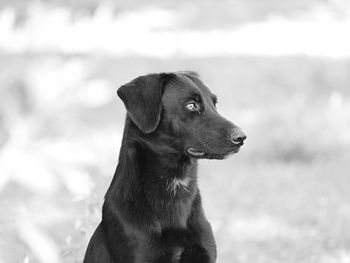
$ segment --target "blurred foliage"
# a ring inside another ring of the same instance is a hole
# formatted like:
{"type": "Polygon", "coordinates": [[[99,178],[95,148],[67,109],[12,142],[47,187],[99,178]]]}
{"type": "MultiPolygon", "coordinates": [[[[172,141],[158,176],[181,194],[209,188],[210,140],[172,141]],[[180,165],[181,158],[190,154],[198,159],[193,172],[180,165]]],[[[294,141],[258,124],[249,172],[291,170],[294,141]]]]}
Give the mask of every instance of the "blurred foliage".
{"type": "MultiPolygon", "coordinates": [[[[199,181],[206,213],[213,226],[218,245],[218,263],[278,262],[345,263],[350,262],[350,176],[350,73],[350,61],[346,59],[323,59],[304,56],[282,57],[227,56],[195,58],[183,56],[158,59],[136,55],[120,57],[93,53],[85,55],[68,55],[46,52],[9,54],[0,52],[0,263],[28,262],[81,262],[88,240],[100,220],[103,198],[116,166],[126,110],[115,92],[119,86],[139,75],[147,73],[191,69],[199,72],[204,80],[219,97],[219,111],[244,129],[248,135],[248,140],[240,153],[224,161],[200,161],[199,181]]],[[[208,1],[189,2],[181,1],[153,1],[143,2],[134,0],[129,2],[115,1],[110,3],[117,12],[155,6],[187,9],[194,14],[176,29],[193,28],[220,28],[254,20],[260,20],[275,14],[293,16],[298,10],[305,11],[314,3],[332,6],[331,12],[341,13],[340,1],[279,1],[275,0],[255,1],[234,0],[213,5],[208,1]]],[[[46,5],[65,6],[73,13],[83,9],[93,13],[102,2],[96,0],[80,1],[40,1],[46,5]]],[[[0,1],[0,7],[14,6],[19,23],[25,23],[27,9],[34,1],[0,1]]]]}
{"type": "Polygon", "coordinates": [[[343,15],[345,0],[286,0],[282,1],[278,0],[224,0],[217,3],[210,0],[179,1],[163,0],[153,0],[149,1],[135,0],[126,1],[116,0],[76,0],[72,1],[68,0],[10,0],[0,0],[0,8],[11,6],[16,8],[20,12],[19,20],[25,19],[27,15],[27,9],[34,4],[40,3],[54,7],[67,7],[75,13],[87,12],[93,15],[102,4],[106,4],[118,14],[125,11],[152,8],[170,8],[173,10],[182,10],[190,15],[187,19],[186,29],[193,28],[210,29],[230,27],[230,26],[251,21],[261,21],[269,17],[274,15],[291,17],[311,10],[316,5],[321,5],[326,7],[333,13],[339,16],[343,15]]]}
{"type": "Polygon", "coordinates": [[[350,62],[299,57],[285,58],[249,58],[243,57],[225,58],[185,59],[110,58],[89,56],[69,57],[56,55],[44,56],[18,56],[2,55],[0,61],[1,105],[0,199],[1,225],[1,259],[5,262],[20,262],[24,260],[31,262],[51,262],[56,257],[62,262],[81,262],[88,239],[99,221],[103,196],[114,172],[122,133],[125,111],[116,94],[117,87],[136,76],[148,72],[170,71],[189,68],[197,71],[219,97],[218,107],[221,113],[244,128],[248,134],[248,141],[242,152],[223,162],[201,161],[200,181],[208,217],[212,221],[218,242],[220,262],[248,262],[347,262],[350,237],[349,179],[350,107],[348,87],[350,62]]]}

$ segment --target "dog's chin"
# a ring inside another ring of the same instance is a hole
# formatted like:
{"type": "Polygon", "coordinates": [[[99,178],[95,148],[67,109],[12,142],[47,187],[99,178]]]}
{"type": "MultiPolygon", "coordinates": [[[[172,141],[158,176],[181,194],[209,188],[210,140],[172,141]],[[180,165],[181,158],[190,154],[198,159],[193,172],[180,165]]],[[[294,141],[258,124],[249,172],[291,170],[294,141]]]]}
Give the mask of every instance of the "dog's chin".
{"type": "Polygon", "coordinates": [[[224,159],[233,154],[238,152],[240,148],[241,147],[236,147],[221,153],[215,152],[210,152],[199,150],[192,148],[187,148],[186,151],[187,155],[193,158],[200,159],[215,159],[220,160],[224,159]]]}

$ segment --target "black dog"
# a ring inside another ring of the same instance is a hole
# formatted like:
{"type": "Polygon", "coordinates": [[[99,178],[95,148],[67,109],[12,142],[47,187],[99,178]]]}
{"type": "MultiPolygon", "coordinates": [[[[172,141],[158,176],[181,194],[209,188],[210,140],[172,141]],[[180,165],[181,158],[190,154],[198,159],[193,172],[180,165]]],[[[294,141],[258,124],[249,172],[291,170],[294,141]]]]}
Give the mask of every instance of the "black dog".
{"type": "Polygon", "coordinates": [[[216,261],[216,246],[211,227],[205,216],[201,203],[201,198],[197,183],[197,162],[198,158],[221,159],[238,151],[247,137],[238,127],[218,114],[215,106],[216,98],[195,72],[186,72],[151,74],[142,76],[119,88],[118,94],[124,103],[127,110],[127,114],[119,161],[113,180],[105,196],[102,220],[91,239],[83,263],[152,263],[171,262],[212,263],[216,261]]]}

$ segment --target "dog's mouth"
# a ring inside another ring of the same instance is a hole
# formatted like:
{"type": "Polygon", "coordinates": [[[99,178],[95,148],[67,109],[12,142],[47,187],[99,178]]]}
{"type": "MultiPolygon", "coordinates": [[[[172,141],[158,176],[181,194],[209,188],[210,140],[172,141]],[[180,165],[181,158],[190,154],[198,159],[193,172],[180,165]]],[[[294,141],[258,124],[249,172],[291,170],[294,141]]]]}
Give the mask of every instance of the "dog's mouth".
{"type": "Polygon", "coordinates": [[[240,147],[238,146],[239,147],[234,147],[234,148],[224,153],[209,153],[202,151],[197,150],[193,148],[187,148],[186,151],[188,155],[195,158],[212,159],[224,159],[228,156],[232,154],[236,153],[239,151],[240,147]]]}
{"type": "Polygon", "coordinates": [[[192,156],[195,157],[202,157],[206,154],[205,152],[197,151],[196,149],[192,148],[187,148],[187,153],[192,156]]]}

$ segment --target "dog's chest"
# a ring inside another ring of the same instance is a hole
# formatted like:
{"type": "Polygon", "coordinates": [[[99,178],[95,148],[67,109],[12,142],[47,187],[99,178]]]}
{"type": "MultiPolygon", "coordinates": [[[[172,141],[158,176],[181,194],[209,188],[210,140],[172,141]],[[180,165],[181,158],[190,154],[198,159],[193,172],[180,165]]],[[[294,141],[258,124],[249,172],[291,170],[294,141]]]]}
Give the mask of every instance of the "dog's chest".
{"type": "Polygon", "coordinates": [[[192,205],[193,199],[197,191],[196,182],[191,178],[187,177],[182,179],[176,178],[167,180],[165,187],[166,197],[159,200],[159,208],[161,223],[162,227],[173,227],[186,228],[187,222],[191,212],[192,205]]]}
{"type": "Polygon", "coordinates": [[[182,192],[190,192],[191,184],[193,180],[193,179],[189,177],[184,177],[186,178],[172,178],[167,180],[166,184],[166,188],[168,192],[172,195],[176,196],[177,193],[182,192]]]}
{"type": "Polygon", "coordinates": [[[160,219],[162,227],[166,228],[167,227],[171,227],[186,228],[187,224],[187,221],[190,215],[191,210],[192,200],[190,199],[183,199],[179,200],[174,200],[170,201],[167,203],[163,203],[163,205],[160,219]]]}

